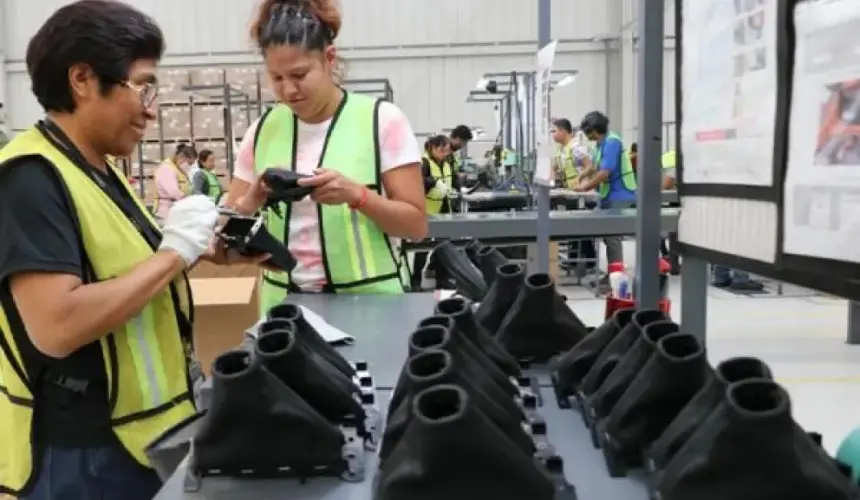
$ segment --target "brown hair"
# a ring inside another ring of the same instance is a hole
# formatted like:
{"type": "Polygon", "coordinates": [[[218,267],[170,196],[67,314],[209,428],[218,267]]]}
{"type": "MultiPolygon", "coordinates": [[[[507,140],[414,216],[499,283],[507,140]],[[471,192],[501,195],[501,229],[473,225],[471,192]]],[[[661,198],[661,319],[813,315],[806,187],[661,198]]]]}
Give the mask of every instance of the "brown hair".
{"type": "Polygon", "coordinates": [[[256,17],[251,26],[251,38],[257,43],[262,51],[271,45],[302,45],[311,50],[320,50],[331,44],[338,35],[342,26],[342,18],[337,0],[263,0],[260,6],[256,17]]]}

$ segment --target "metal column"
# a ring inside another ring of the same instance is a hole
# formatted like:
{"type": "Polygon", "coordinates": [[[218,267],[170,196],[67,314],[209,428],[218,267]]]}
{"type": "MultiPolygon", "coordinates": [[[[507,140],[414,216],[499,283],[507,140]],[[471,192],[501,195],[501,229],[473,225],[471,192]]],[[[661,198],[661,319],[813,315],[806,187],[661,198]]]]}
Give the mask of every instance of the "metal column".
{"type": "Polygon", "coordinates": [[[656,308],[660,299],[658,258],[661,235],[660,217],[662,196],[660,159],[662,146],[663,70],[664,0],[637,0],[639,17],[638,26],[638,49],[639,53],[637,73],[639,84],[639,159],[637,207],[637,282],[636,299],[638,308],[656,308]]]}
{"type": "Polygon", "coordinates": [[[709,279],[708,264],[703,260],[685,254],[681,267],[681,326],[684,332],[694,335],[704,346],[706,341],[707,321],[708,277],[709,279]]]}
{"type": "Polygon", "coordinates": [[[848,324],[847,343],[850,345],[860,345],[860,303],[851,301],[848,307],[848,324]]]}
{"type": "MultiPolygon", "coordinates": [[[[537,247],[537,270],[541,273],[549,273],[550,252],[549,247],[550,223],[550,188],[539,184],[535,184],[535,190],[537,202],[537,229],[536,233],[537,247]]],[[[552,4],[551,0],[538,0],[538,50],[549,44],[551,40],[551,16],[552,4]]]]}

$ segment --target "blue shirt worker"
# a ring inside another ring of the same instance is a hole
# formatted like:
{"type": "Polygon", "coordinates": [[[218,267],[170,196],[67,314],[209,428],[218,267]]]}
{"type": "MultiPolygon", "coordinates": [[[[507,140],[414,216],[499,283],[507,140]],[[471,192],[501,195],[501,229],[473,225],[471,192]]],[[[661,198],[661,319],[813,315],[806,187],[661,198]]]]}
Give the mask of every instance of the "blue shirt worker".
{"type": "MultiPolygon", "coordinates": [[[[586,178],[574,189],[583,192],[598,190],[601,208],[629,208],[635,205],[637,187],[636,176],[632,163],[620,136],[609,129],[609,120],[602,112],[592,111],[581,120],[580,129],[590,140],[596,143],[592,160],[595,175],[580,175],[586,178]]],[[[607,262],[624,262],[621,237],[609,237],[605,239],[607,262]]]]}

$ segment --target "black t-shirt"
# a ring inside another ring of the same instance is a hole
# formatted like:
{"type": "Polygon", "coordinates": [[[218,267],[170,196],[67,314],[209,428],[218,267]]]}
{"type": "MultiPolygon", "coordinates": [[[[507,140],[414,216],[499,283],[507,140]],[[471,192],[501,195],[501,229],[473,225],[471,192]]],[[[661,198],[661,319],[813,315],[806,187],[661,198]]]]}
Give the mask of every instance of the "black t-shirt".
{"type": "MultiPolygon", "coordinates": [[[[76,230],[77,225],[70,197],[54,167],[41,157],[28,157],[15,160],[0,170],[0,275],[0,302],[9,315],[17,318],[18,314],[9,289],[9,277],[14,274],[28,272],[50,272],[70,274],[85,278],[82,244],[76,230]]],[[[85,346],[69,358],[58,360],[41,354],[25,339],[18,338],[18,344],[30,344],[21,348],[29,367],[41,367],[36,397],[39,432],[49,444],[65,446],[98,446],[111,438],[106,376],[101,348],[98,342],[85,346]],[[90,382],[83,394],[60,387],[52,381],[59,371],[64,375],[90,382]]]]}

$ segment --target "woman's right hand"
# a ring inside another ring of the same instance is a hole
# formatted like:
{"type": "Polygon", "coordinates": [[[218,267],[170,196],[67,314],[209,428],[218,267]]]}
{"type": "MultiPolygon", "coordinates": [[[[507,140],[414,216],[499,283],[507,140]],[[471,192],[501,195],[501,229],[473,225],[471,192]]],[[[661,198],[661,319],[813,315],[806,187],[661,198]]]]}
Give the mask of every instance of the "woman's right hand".
{"type": "Polygon", "coordinates": [[[260,176],[258,176],[243,195],[238,199],[235,207],[233,207],[237,212],[248,215],[256,213],[264,206],[271,191],[269,187],[265,184],[260,176]]]}

